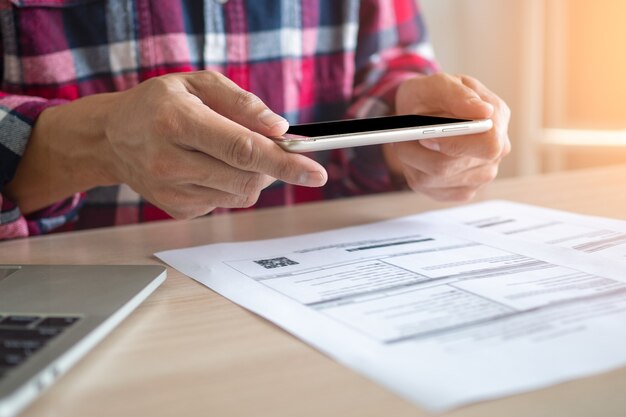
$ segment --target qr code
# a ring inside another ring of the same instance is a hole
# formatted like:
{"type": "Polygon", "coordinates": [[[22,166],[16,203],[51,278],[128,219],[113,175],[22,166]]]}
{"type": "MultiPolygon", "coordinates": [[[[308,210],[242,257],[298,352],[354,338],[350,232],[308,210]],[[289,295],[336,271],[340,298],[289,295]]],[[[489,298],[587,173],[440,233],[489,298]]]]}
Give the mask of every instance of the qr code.
{"type": "Polygon", "coordinates": [[[298,262],[292,260],[286,257],[278,257],[276,258],[256,260],[254,262],[266,269],[271,269],[289,266],[298,264],[298,262]]]}

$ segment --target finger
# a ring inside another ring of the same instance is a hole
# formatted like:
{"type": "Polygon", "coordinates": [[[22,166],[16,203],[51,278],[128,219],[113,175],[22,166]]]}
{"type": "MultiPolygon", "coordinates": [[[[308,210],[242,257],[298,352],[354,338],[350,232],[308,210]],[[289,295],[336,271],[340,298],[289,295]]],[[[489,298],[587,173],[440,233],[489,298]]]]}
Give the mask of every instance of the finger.
{"type": "Polygon", "coordinates": [[[307,186],[323,186],[328,178],[325,169],[318,163],[303,155],[286,152],[271,140],[216,113],[207,107],[200,106],[198,110],[188,115],[188,134],[183,145],[191,147],[240,170],[264,174],[291,184],[295,184],[307,186]]]}
{"type": "Polygon", "coordinates": [[[463,84],[460,78],[446,74],[437,74],[430,76],[416,78],[405,84],[398,92],[400,101],[412,103],[409,107],[417,114],[447,114],[454,117],[468,119],[478,119],[489,118],[493,111],[493,106],[489,103],[482,100],[479,94],[471,88],[463,84]]]}
{"type": "Polygon", "coordinates": [[[442,202],[466,202],[472,200],[475,196],[478,190],[476,188],[466,187],[451,187],[453,188],[433,189],[426,189],[419,191],[423,194],[429,197],[434,200],[442,202]]]}
{"type": "Polygon", "coordinates": [[[247,208],[252,206],[257,202],[260,195],[260,192],[248,195],[237,195],[224,192],[217,190],[196,185],[190,185],[186,188],[191,198],[190,207],[194,206],[206,209],[211,206],[226,208],[247,208]]]}
{"type": "Polygon", "coordinates": [[[509,153],[511,146],[508,134],[508,125],[510,118],[510,111],[505,102],[474,78],[467,76],[461,76],[460,78],[463,84],[475,91],[484,101],[492,104],[494,108],[491,118],[493,122],[493,127],[487,132],[479,134],[459,136],[454,138],[432,139],[419,142],[426,148],[452,156],[466,156],[488,160],[492,160],[497,158],[501,158],[509,153]]]}
{"type": "Polygon", "coordinates": [[[189,184],[185,186],[171,187],[163,187],[152,194],[149,198],[150,201],[176,219],[189,219],[205,215],[217,207],[230,208],[245,208],[250,207],[255,204],[258,199],[259,194],[244,196],[227,193],[219,190],[189,184]]]}
{"type": "Polygon", "coordinates": [[[485,85],[475,78],[467,75],[460,75],[459,78],[462,83],[477,93],[481,99],[489,103],[493,104],[502,101],[499,97],[485,86],[485,85]]]}
{"type": "Polygon", "coordinates": [[[453,185],[445,187],[433,187],[422,184],[419,180],[419,171],[413,170],[410,172],[405,172],[405,177],[410,188],[414,191],[418,192],[438,201],[466,201],[470,200],[474,197],[476,192],[481,187],[471,186],[457,186],[453,185]]]}
{"type": "Polygon", "coordinates": [[[447,177],[430,175],[420,170],[416,170],[406,171],[407,182],[411,189],[417,190],[432,189],[455,188],[462,187],[473,188],[477,188],[492,181],[498,175],[498,164],[493,162],[473,167],[453,175],[447,177]]]}
{"type": "Polygon", "coordinates": [[[508,134],[508,126],[511,116],[511,111],[506,102],[490,90],[479,81],[472,77],[464,75],[460,77],[463,83],[478,93],[482,99],[493,104],[495,110],[492,118],[494,122],[493,132],[496,137],[500,139],[500,144],[501,152],[499,156],[502,157],[506,155],[510,152],[511,146],[510,140],[508,134]]]}
{"type": "Polygon", "coordinates": [[[173,180],[172,183],[180,185],[191,184],[223,191],[227,193],[241,196],[256,194],[274,182],[275,178],[258,173],[240,170],[201,152],[189,150],[180,150],[166,160],[175,167],[164,169],[172,174],[161,175],[166,180],[173,180]]]}
{"type": "Polygon", "coordinates": [[[251,130],[270,137],[281,136],[287,131],[289,124],[284,118],[273,112],[255,95],[242,89],[231,80],[217,72],[203,71],[202,72],[188,73],[185,77],[189,91],[193,94],[201,98],[204,104],[226,117],[251,130]]]}
{"type": "Polygon", "coordinates": [[[494,113],[492,117],[494,121],[494,125],[503,125],[507,126],[510,120],[511,114],[510,108],[508,106],[505,101],[486,87],[479,81],[469,76],[463,75],[461,78],[463,84],[474,90],[484,101],[491,103],[494,107],[494,113]]]}
{"type": "Polygon", "coordinates": [[[478,134],[467,135],[444,138],[421,140],[418,143],[423,147],[435,152],[449,156],[458,158],[463,157],[476,158],[484,160],[492,160],[504,156],[506,147],[508,142],[508,137],[507,133],[502,133],[499,128],[494,127],[490,131],[478,134]]]}
{"type": "Polygon", "coordinates": [[[398,159],[407,167],[423,172],[427,175],[446,178],[466,171],[476,166],[482,165],[486,162],[480,159],[466,156],[460,157],[447,155],[446,153],[438,152],[427,149],[420,145],[421,142],[410,142],[396,143],[394,147],[398,159]]]}

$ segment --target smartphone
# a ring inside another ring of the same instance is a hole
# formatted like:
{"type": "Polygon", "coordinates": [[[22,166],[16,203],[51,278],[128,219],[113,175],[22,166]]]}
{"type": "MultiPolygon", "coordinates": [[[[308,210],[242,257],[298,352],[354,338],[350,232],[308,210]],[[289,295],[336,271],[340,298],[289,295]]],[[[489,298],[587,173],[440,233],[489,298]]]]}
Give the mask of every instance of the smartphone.
{"type": "Polygon", "coordinates": [[[493,128],[491,119],[477,120],[469,120],[419,115],[398,115],[359,119],[354,119],[305,124],[292,125],[282,137],[271,138],[286,151],[299,153],[377,144],[464,135],[484,132],[493,128]]]}

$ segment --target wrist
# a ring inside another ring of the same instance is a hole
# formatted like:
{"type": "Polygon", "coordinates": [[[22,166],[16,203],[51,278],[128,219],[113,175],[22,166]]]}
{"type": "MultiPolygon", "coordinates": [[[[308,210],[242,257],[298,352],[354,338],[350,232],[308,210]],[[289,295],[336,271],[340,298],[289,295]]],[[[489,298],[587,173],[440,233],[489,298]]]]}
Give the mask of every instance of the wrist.
{"type": "Polygon", "coordinates": [[[65,149],[58,149],[66,155],[65,164],[72,174],[70,179],[76,191],[84,191],[99,186],[113,185],[119,183],[115,162],[116,158],[106,137],[106,128],[108,116],[115,104],[115,93],[106,93],[86,97],[65,105],[50,109],[48,114],[42,113],[42,120],[36,124],[36,130],[40,128],[45,132],[57,132],[55,139],[65,149]]]}
{"type": "Polygon", "coordinates": [[[116,184],[117,179],[114,167],[114,156],[104,134],[107,110],[111,105],[112,98],[105,94],[88,97],[66,104],[49,107],[40,113],[32,130],[25,151],[21,158],[14,177],[6,187],[6,195],[16,202],[24,214],[33,212],[76,194],[97,186],[116,184]]]}

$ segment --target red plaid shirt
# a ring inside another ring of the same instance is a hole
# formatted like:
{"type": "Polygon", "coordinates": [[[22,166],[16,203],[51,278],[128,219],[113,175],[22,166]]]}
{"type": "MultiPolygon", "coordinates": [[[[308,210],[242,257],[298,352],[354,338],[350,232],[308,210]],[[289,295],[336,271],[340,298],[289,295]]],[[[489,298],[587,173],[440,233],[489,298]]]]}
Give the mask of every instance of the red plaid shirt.
{"type": "MultiPolygon", "coordinates": [[[[244,89],[254,92],[271,108],[292,123],[392,114],[396,87],[406,78],[437,70],[415,0],[115,0],[0,0],[0,28],[3,74],[0,96],[0,239],[21,237],[53,231],[115,225],[167,218],[164,213],[145,201],[126,185],[96,188],[26,216],[21,215],[18,207],[2,194],[3,187],[12,179],[28,141],[32,127],[43,109],[88,95],[128,89],[149,78],[168,73],[206,69],[222,72],[244,89]]],[[[256,206],[265,206],[391,190],[391,182],[379,147],[372,146],[336,151],[322,152],[312,155],[328,169],[329,183],[321,189],[287,186],[279,182],[264,190],[256,206]]]]}

